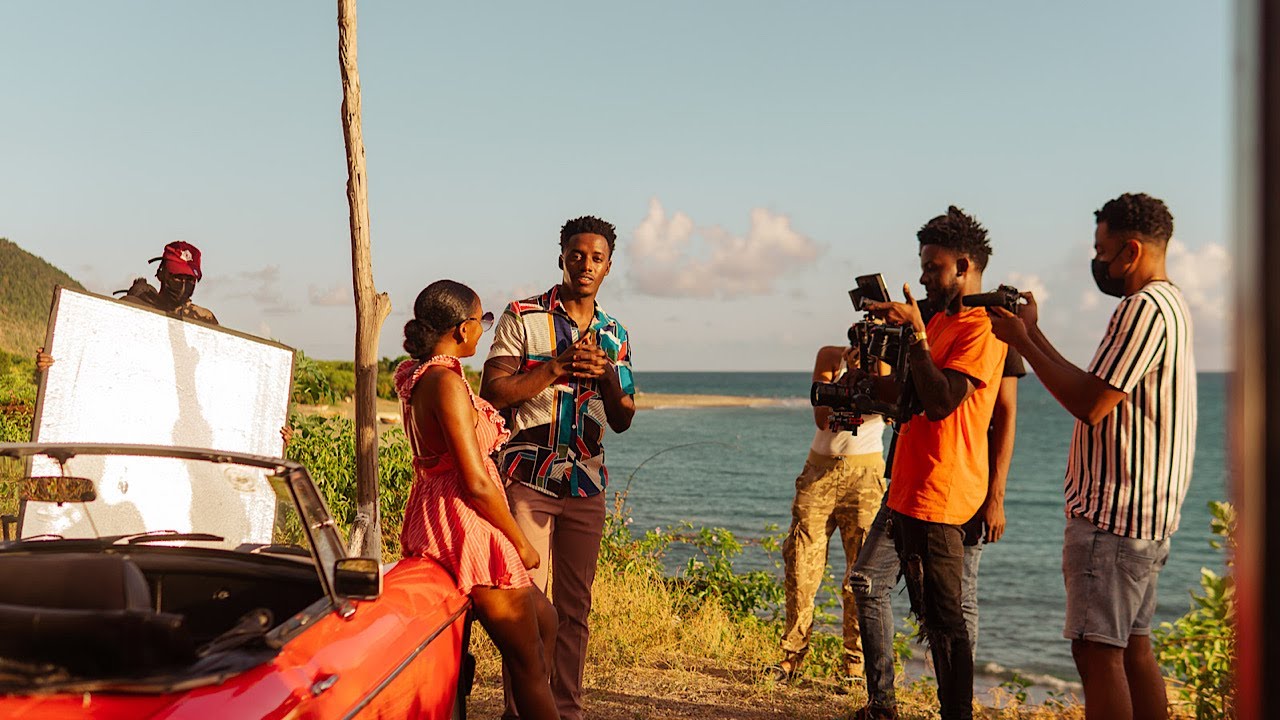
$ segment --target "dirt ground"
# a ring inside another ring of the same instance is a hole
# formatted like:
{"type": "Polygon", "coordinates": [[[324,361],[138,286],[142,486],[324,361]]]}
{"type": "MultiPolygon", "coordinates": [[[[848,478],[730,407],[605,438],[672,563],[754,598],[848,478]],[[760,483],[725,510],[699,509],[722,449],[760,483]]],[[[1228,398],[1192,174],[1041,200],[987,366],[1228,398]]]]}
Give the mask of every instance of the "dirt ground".
{"type": "MultiPolygon", "coordinates": [[[[846,690],[833,683],[806,679],[794,687],[761,680],[747,671],[728,671],[716,666],[697,668],[632,667],[603,676],[589,677],[584,699],[585,716],[591,720],[828,720],[848,718],[867,701],[862,686],[846,690]]],[[[988,720],[1081,720],[1084,708],[1075,704],[1060,708],[1044,705],[1021,705],[1000,688],[975,687],[976,699],[983,707],[974,716],[988,720]]],[[[503,706],[500,678],[477,677],[467,710],[470,720],[486,720],[500,718],[503,706]]],[[[899,716],[902,720],[936,719],[935,685],[923,680],[921,686],[898,692],[899,716]]]]}
{"type": "MultiPolygon", "coordinates": [[[[632,668],[623,676],[608,679],[608,689],[598,687],[588,688],[583,703],[591,720],[822,720],[847,717],[866,699],[863,694],[839,696],[832,692],[832,688],[811,685],[807,687],[764,686],[715,668],[700,670],[632,668]]],[[[502,716],[502,698],[500,680],[483,682],[478,679],[469,704],[468,719],[485,720],[502,716]]]]}

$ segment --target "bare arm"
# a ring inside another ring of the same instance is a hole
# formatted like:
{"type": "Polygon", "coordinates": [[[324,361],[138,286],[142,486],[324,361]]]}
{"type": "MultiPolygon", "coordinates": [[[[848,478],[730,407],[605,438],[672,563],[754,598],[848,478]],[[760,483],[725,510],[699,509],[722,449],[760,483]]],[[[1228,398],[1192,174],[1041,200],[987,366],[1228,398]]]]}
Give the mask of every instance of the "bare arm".
{"type": "Polygon", "coordinates": [[[989,480],[987,496],[981,509],[986,527],[987,542],[996,542],[1003,536],[1006,524],[1004,505],[1008,473],[1012,460],[1016,431],[1017,397],[1018,378],[1005,376],[1001,381],[993,412],[991,426],[988,432],[988,454],[989,480]]]}
{"type": "MultiPolygon", "coordinates": [[[[956,370],[938,368],[930,355],[927,340],[912,345],[909,355],[914,386],[927,418],[932,421],[938,421],[950,415],[976,389],[975,380],[956,370]]],[[[884,318],[889,323],[907,327],[920,336],[926,329],[917,304],[912,295],[909,286],[903,285],[906,303],[886,302],[870,302],[865,305],[872,313],[884,318]]]]}
{"type": "Polygon", "coordinates": [[[498,409],[504,409],[526,402],[553,384],[562,373],[562,369],[556,361],[547,362],[534,368],[528,372],[518,373],[519,359],[512,357],[496,357],[485,361],[479,395],[498,409]]]}
{"type": "Polygon", "coordinates": [[[455,458],[462,481],[463,496],[470,505],[513,543],[528,568],[538,567],[540,559],[511,514],[502,490],[488,474],[475,432],[476,412],[462,378],[445,369],[430,369],[420,381],[413,394],[412,401],[415,412],[419,417],[432,416],[436,419],[449,450],[455,458]]]}
{"type": "Polygon", "coordinates": [[[1038,307],[1032,293],[1021,293],[1026,302],[1016,315],[1003,308],[993,308],[990,313],[993,330],[998,337],[1017,349],[1031,366],[1042,383],[1064,408],[1076,418],[1090,426],[1094,425],[1111,412],[1127,395],[1096,376],[1076,366],[1062,356],[1038,328],[1038,307]]]}
{"type": "Polygon", "coordinates": [[[1078,367],[1061,357],[1037,327],[1033,327],[1030,333],[1034,343],[1034,350],[1028,359],[1037,375],[1054,396],[1073,416],[1091,426],[1096,424],[1109,414],[1127,395],[1096,376],[1078,367]]]}
{"type": "Polygon", "coordinates": [[[966,399],[975,391],[975,381],[967,375],[955,370],[938,368],[932,359],[926,342],[918,342],[911,348],[910,355],[913,382],[927,418],[932,421],[938,421],[950,415],[966,399]]]}
{"type": "MultiPolygon", "coordinates": [[[[835,346],[825,346],[820,348],[816,356],[812,377],[813,382],[832,382],[838,372],[842,355],[848,349],[835,346]]],[[[823,430],[828,429],[828,423],[831,413],[831,408],[822,406],[813,406],[814,421],[818,429],[823,430]]]]}

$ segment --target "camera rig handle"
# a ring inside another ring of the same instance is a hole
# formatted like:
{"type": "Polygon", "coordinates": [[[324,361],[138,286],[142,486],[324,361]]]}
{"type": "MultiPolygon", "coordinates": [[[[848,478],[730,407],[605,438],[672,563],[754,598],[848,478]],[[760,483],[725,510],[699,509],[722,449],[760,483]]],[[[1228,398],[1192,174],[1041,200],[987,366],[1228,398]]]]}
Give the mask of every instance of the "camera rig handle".
{"type": "Polygon", "coordinates": [[[996,290],[988,292],[963,296],[961,302],[965,307],[1001,307],[1017,315],[1021,294],[1017,288],[1007,285],[1000,285],[996,290]]]}

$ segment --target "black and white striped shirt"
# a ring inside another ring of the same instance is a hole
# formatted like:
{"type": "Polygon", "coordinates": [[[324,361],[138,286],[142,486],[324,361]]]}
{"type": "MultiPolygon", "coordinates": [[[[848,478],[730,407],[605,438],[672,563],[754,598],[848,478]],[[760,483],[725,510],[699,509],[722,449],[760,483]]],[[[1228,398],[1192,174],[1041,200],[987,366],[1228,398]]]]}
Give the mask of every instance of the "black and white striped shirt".
{"type": "Polygon", "coordinates": [[[1181,506],[1191,479],[1197,417],[1197,397],[1190,314],[1179,288],[1166,281],[1155,281],[1119,303],[1088,371],[1127,395],[1106,417],[1092,427],[1077,420],[1073,433],[1064,487],[1067,514],[1084,517],[1101,529],[1126,537],[1163,540],[1178,528],[1181,506]]]}

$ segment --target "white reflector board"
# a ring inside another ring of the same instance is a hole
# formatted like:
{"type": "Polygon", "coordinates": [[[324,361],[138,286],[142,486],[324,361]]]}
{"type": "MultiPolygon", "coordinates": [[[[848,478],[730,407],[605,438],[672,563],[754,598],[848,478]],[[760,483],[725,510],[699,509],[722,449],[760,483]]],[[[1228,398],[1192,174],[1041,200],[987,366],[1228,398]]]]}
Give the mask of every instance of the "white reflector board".
{"type": "MultiPolygon", "coordinates": [[[[145,444],[206,448],[278,457],[284,452],[280,430],[286,423],[292,379],[293,350],[281,344],[198,322],[179,320],[161,312],[109,298],[59,288],[55,294],[45,351],[55,360],[41,383],[34,436],[37,441],[145,444]]],[[[66,537],[90,537],[137,532],[136,527],[222,534],[229,541],[270,543],[275,514],[275,496],[264,476],[250,483],[246,478],[190,477],[185,464],[115,457],[98,490],[100,502],[122,506],[107,515],[96,510],[90,523],[76,504],[26,503],[21,531],[22,538],[51,532],[66,537]]],[[[32,467],[32,474],[58,474],[57,466],[47,460],[32,467]]]]}

